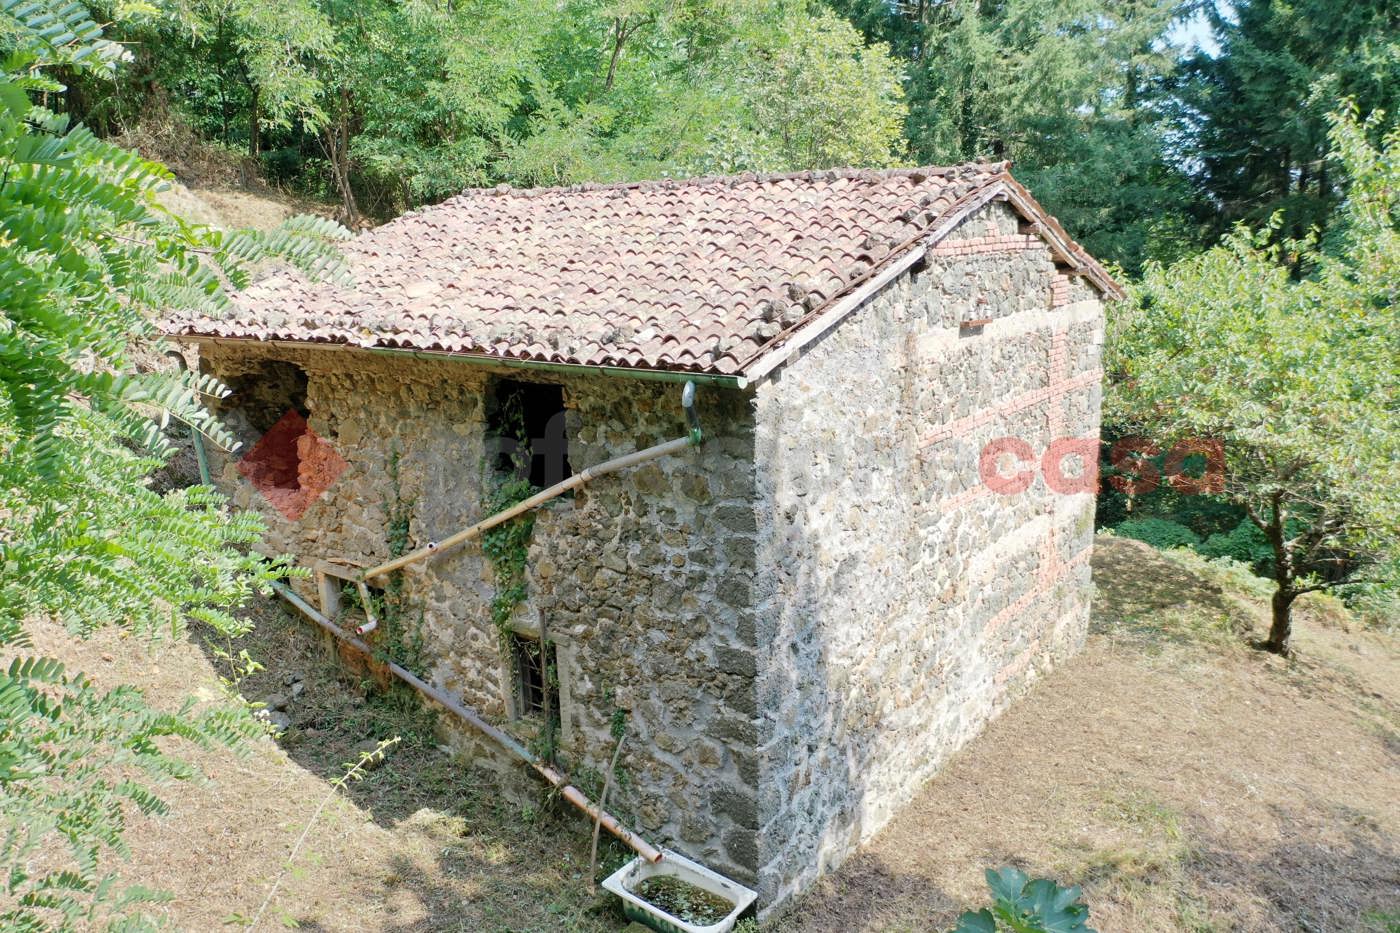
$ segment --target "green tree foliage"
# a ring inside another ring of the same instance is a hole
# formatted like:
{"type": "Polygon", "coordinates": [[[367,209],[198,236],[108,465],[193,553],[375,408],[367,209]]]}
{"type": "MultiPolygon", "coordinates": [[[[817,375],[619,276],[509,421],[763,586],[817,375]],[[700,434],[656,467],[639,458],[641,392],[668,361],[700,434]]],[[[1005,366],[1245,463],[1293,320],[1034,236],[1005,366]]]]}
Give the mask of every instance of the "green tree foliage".
{"type": "Polygon", "coordinates": [[[1400,326],[1396,290],[1400,272],[1400,130],[1392,129],[1378,148],[1367,141],[1385,119],[1379,113],[1363,124],[1349,108],[1332,117],[1330,135],[1335,176],[1346,183],[1346,195],[1324,248],[1316,238],[1277,241],[1278,221],[1260,230],[1237,229],[1217,247],[1168,267],[1150,263],[1131,303],[1118,310],[1108,351],[1112,385],[1107,399],[1112,417],[1163,444],[1187,437],[1221,438],[1226,452],[1225,493],[1268,541],[1276,587],[1268,649],[1288,652],[1293,601],[1310,590],[1354,583],[1394,558],[1400,545],[1400,442],[1395,417],[1400,407],[1400,326]]]}
{"type": "Polygon", "coordinates": [[[868,34],[886,41],[907,64],[908,135],[915,162],[947,163],[979,158],[1014,160],[1018,176],[1092,253],[1135,270],[1147,257],[1174,257],[1193,232],[1181,219],[1190,194],[1186,179],[1167,159],[1166,124],[1160,113],[1164,84],[1174,67],[1173,51],[1160,40],[1181,4],[1176,0],[982,0],[978,2],[845,0],[844,8],[868,34]]]}
{"type": "Polygon", "coordinates": [[[1202,540],[1190,528],[1173,521],[1153,516],[1125,520],[1113,529],[1116,534],[1144,542],[1160,549],[1166,549],[1198,546],[1202,540]]]}
{"type": "Polygon", "coordinates": [[[135,120],[143,100],[161,96],[174,102],[202,133],[231,145],[246,144],[276,166],[288,159],[298,172],[319,175],[353,222],[364,208],[380,216],[448,196],[467,186],[615,181],[712,171],[777,170],[850,164],[887,165],[902,157],[902,93],[896,64],[882,46],[867,46],[850,25],[826,9],[772,0],[595,0],[435,3],[386,0],[300,0],[274,5],[248,0],[174,0],[122,26],[139,56],[124,92],[83,92],[82,106],[105,113],[113,96],[127,100],[121,121],[135,120]]]}
{"type": "Polygon", "coordinates": [[[0,0],[0,383],[0,648],[16,658],[0,675],[0,926],[7,930],[89,929],[119,918],[150,894],[137,888],[122,893],[101,866],[105,854],[122,852],[125,805],[156,813],[164,807],[142,778],[188,778],[190,771],[155,740],[173,736],[201,743],[231,743],[259,728],[243,709],[161,712],[147,708],[134,688],[100,691],[50,658],[24,657],[27,625],[37,618],[59,619],[77,636],[107,624],[124,624],[151,638],[197,619],[224,633],[239,630],[230,609],[280,572],[245,551],[262,530],[256,518],[229,516],[222,499],[206,486],[157,494],[149,477],[172,451],[162,429],[172,418],[226,440],[199,401],[221,387],[201,376],[136,372],[130,349],[155,340],[147,315],[157,308],[217,310],[225,303],[223,283],[246,284],[253,261],[289,260],[313,275],[338,271],[338,255],[329,240],[343,232],[323,221],[301,219],[271,233],[225,232],[191,225],[160,208],[155,195],[170,178],[164,169],[105,142],[34,102],[63,91],[49,75],[55,71],[109,73],[123,49],[106,41],[80,5],[0,0]]]}
{"type": "MultiPolygon", "coordinates": [[[[1304,237],[1312,227],[1324,227],[1343,192],[1343,181],[1330,166],[1327,115],[1338,99],[1353,98],[1362,113],[1380,112],[1400,116],[1400,10],[1391,0],[1290,0],[1241,0],[1225,7],[1205,6],[1219,52],[1197,54],[1184,65],[1177,97],[1189,155],[1218,232],[1239,221],[1260,227],[1279,211],[1282,216],[1275,228],[1279,236],[1304,237]]],[[[1376,124],[1373,142],[1385,128],[1376,124]]]]}

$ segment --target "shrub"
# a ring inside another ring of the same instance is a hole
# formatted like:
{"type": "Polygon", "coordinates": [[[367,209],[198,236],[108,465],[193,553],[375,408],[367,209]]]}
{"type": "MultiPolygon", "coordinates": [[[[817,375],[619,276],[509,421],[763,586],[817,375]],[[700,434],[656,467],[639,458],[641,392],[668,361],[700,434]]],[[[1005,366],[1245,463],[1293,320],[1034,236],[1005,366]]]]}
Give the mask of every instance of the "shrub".
{"type": "Polygon", "coordinates": [[[1272,547],[1261,530],[1251,522],[1244,520],[1227,533],[1210,534],[1196,549],[1207,558],[1230,558],[1258,569],[1269,564],[1273,556],[1272,547]]]}
{"type": "Polygon", "coordinates": [[[1113,529],[1117,535],[1142,541],[1160,549],[1183,548],[1194,548],[1202,542],[1199,536],[1188,528],[1176,522],[1156,517],[1146,517],[1126,520],[1113,529]]]}
{"type": "Polygon", "coordinates": [[[951,933],[1067,933],[1095,933],[1087,926],[1088,908],[1080,899],[1080,887],[1074,886],[1065,889],[1050,879],[1032,879],[1014,867],[1005,867],[999,870],[986,872],[986,879],[993,896],[991,907],[964,913],[951,933]]]}
{"type": "Polygon", "coordinates": [[[96,137],[44,105],[63,89],[51,73],[111,73],[124,51],[106,40],[81,4],[0,0],[0,324],[0,649],[15,658],[0,673],[0,929],[23,931],[134,928],[142,905],[158,895],[140,886],[120,888],[104,862],[123,853],[128,812],[163,813],[166,804],[150,789],[163,781],[195,776],[165,739],[231,746],[261,730],[245,706],[225,703],[201,712],[191,700],[174,713],[155,710],[129,685],[102,692],[52,658],[26,656],[32,619],[58,619],[77,637],[106,625],[121,625],[145,635],[180,634],[193,619],[228,637],[244,629],[231,610],[284,571],[248,552],[263,528],[255,516],[230,516],[223,498],[207,486],[158,493],[149,481],[173,451],[164,429],[172,419],[230,441],[201,402],[223,388],[198,373],[134,372],[130,343],[155,340],[152,312],[216,313],[226,302],[223,285],[246,286],[255,263],[284,258],[308,272],[340,270],[343,260],[328,240],[345,232],[325,222],[301,219],[266,233],[214,231],[173,216],[156,198],[172,179],[168,170],[96,137]]]}

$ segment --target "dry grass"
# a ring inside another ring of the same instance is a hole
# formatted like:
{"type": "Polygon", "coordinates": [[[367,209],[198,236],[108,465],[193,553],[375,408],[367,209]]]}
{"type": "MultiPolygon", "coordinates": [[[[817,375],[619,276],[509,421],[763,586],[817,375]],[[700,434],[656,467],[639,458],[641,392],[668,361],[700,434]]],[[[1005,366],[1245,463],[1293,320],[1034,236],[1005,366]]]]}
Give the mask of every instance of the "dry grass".
{"type": "MultiPolygon", "coordinates": [[[[430,717],[399,695],[364,694],[325,663],[319,643],[272,602],[257,605],[259,631],[246,647],[272,667],[242,683],[250,700],[288,691],[284,676],[300,673],[306,690],[290,708],[293,726],[281,740],[261,739],[243,753],[177,748],[209,777],[198,784],[164,786],[161,795],[173,805],[169,818],[134,818],[129,835],[134,857],[120,869],[123,877],[176,894],[159,912],[175,929],[199,931],[239,928],[255,915],[307,820],[366,738],[403,737],[384,764],[350,786],[322,814],[260,927],[336,931],[605,931],[621,926],[609,903],[587,894],[588,825],[546,801],[542,783],[537,809],[502,802],[485,777],[439,750],[430,717]]],[[[218,671],[196,636],[155,652],[135,639],[107,631],[76,647],[60,630],[39,629],[36,646],[89,673],[98,684],[141,683],[154,704],[171,708],[192,691],[204,701],[218,698],[218,671]]],[[[604,847],[610,866],[621,864],[621,852],[604,847]]]]}
{"type": "Polygon", "coordinates": [[[264,181],[258,161],[244,153],[202,138],[167,107],[158,103],[147,111],[141,122],[111,140],[167,166],[177,180],[160,198],[164,206],[190,221],[225,228],[249,227],[268,230],[294,214],[333,216],[336,207],[271,187],[264,181]]]}
{"type": "MultiPolygon", "coordinates": [[[[768,929],[814,931],[946,929],[960,910],[984,900],[983,869],[1008,864],[1084,886],[1094,926],[1102,931],[1233,930],[1400,930],[1400,676],[1395,638],[1356,627],[1325,602],[1300,627],[1298,661],[1286,662],[1251,651],[1244,640],[1264,619],[1253,584],[1186,556],[1164,556],[1137,542],[1102,538],[1094,563],[1098,585],[1094,631],[1082,655],[1038,684],[945,769],[895,823],[768,929]]],[[[166,790],[174,815],[136,823],[126,876],[176,893],[164,916],[179,930],[217,930],[254,914],[310,813],[363,739],[404,736],[391,758],[328,808],[268,914],[279,925],[324,930],[604,931],[623,926],[611,906],[587,895],[587,826],[550,808],[533,811],[501,802],[478,773],[441,753],[423,714],[394,698],[366,698],[324,663],[315,637],[266,602],[247,647],[272,667],[244,684],[249,698],[285,691],[284,674],[301,673],[306,691],[290,710],[294,726],[280,744],[261,740],[245,755],[194,753],[209,780],[166,790]]],[[[216,671],[195,640],[157,653],[110,633],[77,647],[49,632],[48,645],[103,682],[136,681],[169,706],[191,692],[211,700],[217,693],[216,671]]]]}
{"type": "Polygon", "coordinates": [[[913,805],[854,859],[772,925],[776,930],[926,930],[950,927],[959,911],[984,901],[983,870],[1007,864],[1083,886],[1095,928],[1106,931],[1400,930],[1400,693],[1400,652],[1394,639],[1372,631],[1337,627],[1346,617],[1325,600],[1307,608],[1299,625],[1298,658],[1291,663],[1248,649],[1246,638],[1261,633],[1265,615],[1256,584],[1186,554],[1164,555],[1139,542],[1100,537],[1094,563],[1097,593],[1093,633],[1083,654],[1036,685],[927,786],[913,805]]]}

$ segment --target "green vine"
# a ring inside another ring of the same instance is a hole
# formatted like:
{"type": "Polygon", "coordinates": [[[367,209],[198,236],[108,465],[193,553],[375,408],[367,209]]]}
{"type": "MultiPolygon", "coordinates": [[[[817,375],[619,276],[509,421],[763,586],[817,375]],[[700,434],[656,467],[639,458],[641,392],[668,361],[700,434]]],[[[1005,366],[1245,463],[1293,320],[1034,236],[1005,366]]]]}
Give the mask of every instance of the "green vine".
{"type": "MultiPolygon", "coordinates": [[[[513,649],[511,621],[516,608],[525,600],[527,593],[526,571],[529,546],[535,524],[535,514],[527,513],[485,531],[481,539],[482,552],[493,569],[494,591],[490,604],[491,620],[498,633],[503,653],[508,657],[513,649]]],[[[495,514],[527,499],[538,491],[528,479],[533,453],[526,429],[522,402],[518,395],[510,394],[501,399],[497,415],[498,439],[512,442],[505,463],[483,462],[484,511],[486,515],[495,514]]],[[[558,697],[558,675],[553,653],[545,649],[546,636],[539,640],[521,640],[520,649],[530,652],[542,670],[549,696],[558,697]]],[[[557,728],[552,709],[546,708],[544,727],[531,743],[531,750],[546,761],[553,761],[557,751],[557,728]]]]}
{"type": "MultiPolygon", "coordinates": [[[[534,515],[527,513],[486,531],[482,536],[482,549],[493,570],[495,591],[490,604],[491,619],[504,640],[510,632],[509,624],[516,606],[523,602],[527,593],[525,575],[528,550],[535,521],[534,515]]],[[[536,491],[527,479],[509,478],[496,480],[487,497],[485,514],[494,514],[527,499],[536,491]]]]}
{"type": "MultiPolygon", "coordinates": [[[[529,545],[535,522],[534,513],[528,513],[483,532],[481,540],[482,551],[493,570],[495,592],[490,605],[491,617],[504,646],[508,646],[511,618],[516,607],[525,600],[526,591],[525,572],[529,545]]],[[[510,395],[501,400],[498,416],[499,429],[498,438],[514,442],[503,471],[497,463],[483,463],[484,513],[489,516],[524,501],[537,491],[529,479],[529,468],[533,454],[526,430],[521,401],[517,395],[510,395]]]]}
{"type": "MultiPolygon", "coordinates": [[[[371,608],[379,622],[379,636],[375,640],[375,660],[393,662],[421,676],[425,673],[424,610],[413,611],[404,590],[404,576],[402,570],[389,574],[384,588],[370,587],[371,608]]],[[[387,468],[391,491],[382,504],[386,526],[386,539],[390,558],[400,557],[408,551],[410,526],[414,502],[403,497],[400,476],[400,453],[395,449],[390,455],[387,468]]],[[[342,590],[342,603],[347,613],[365,610],[357,586],[348,583],[342,590]]]]}

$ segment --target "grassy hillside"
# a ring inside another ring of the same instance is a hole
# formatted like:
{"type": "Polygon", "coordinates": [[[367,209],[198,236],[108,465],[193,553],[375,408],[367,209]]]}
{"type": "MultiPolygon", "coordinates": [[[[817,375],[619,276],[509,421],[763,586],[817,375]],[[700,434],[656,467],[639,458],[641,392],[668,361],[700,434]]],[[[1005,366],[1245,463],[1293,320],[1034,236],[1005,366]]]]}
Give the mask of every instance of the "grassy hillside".
{"type": "Polygon", "coordinates": [[[1289,662],[1248,647],[1267,628],[1267,585],[1248,574],[1183,552],[1161,552],[1137,541],[1099,536],[1093,563],[1097,590],[1091,636],[1082,655],[1039,682],[925,788],[918,800],[865,851],[775,924],[786,931],[921,930],[950,926],[959,910],[984,898],[982,870],[1007,864],[1084,887],[1093,927],[1102,931],[1395,930],[1400,923],[1400,768],[1400,645],[1394,636],[1359,627],[1335,600],[1313,599],[1301,612],[1297,659],[1289,662]]]}
{"type": "MultiPolygon", "coordinates": [[[[1093,925],[1101,931],[1250,930],[1395,930],[1400,922],[1400,809],[1400,644],[1393,635],[1359,627],[1333,602],[1313,602],[1302,619],[1298,658],[1290,663],[1247,647],[1266,619],[1261,589],[1250,579],[1184,554],[1164,554],[1135,541],[1101,536],[1094,562],[1098,590],[1093,631],[1083,654],[1040,682],[951,763],[867,850],[768,926],[777,931],[939,930],[983,897],[982,871],[1005,863],[1084,886],[1093,925]]],[[[254,915],[306,821],[360,741],[397,734],[405,739],[388,761],[328,806],[268,914],[276,923],[323,930],[604,931],[622,927],[607,902],[588,894],[586,826],[546,804],[523,808],[500,801],[485,779],[439,751],[426,717],[395,701],[364,696],[325,665],[317,640],[273,603],[264,603],[246,647],[270,667],[243,684],[249,698],[292,693],[291,677],[304,684],[288,711],[294,725],[280,744],[264,739],[248,754],[192,753],[209,780],[170,789],[173,816],[136,822],[127,876],[175,892],[161,912],[179,928],[207,930],[254,915]]],[[[154,655],[134,640],[107,633],[75,650],[64,636],[42,645],[106,682],[135,681],[172,706],[191,692],[208,702],[218,695],[216,667],[196,642],[154,655]]]]}

